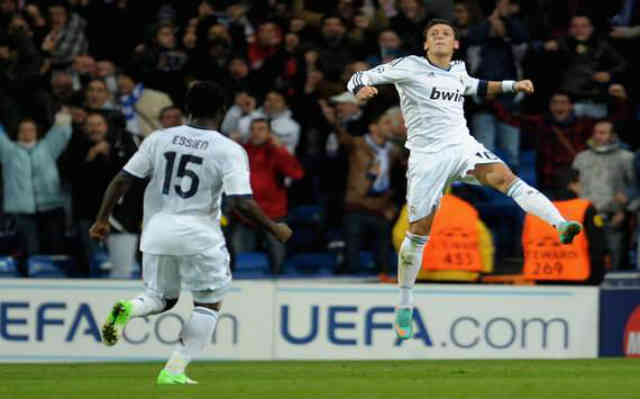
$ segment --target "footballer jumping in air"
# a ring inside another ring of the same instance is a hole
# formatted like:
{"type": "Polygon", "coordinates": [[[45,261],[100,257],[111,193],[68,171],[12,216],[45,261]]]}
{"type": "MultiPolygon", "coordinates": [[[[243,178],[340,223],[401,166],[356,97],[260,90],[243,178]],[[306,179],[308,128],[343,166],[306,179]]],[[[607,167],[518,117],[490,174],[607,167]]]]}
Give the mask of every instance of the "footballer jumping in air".
{"type": "Polygon", "coordinates": [[[355,73],[348,82],[348,89],[360,100],[367,100],[378,94],[375,84],[394,84],[399,94],[401,107],[408,130],[406,146],[410,151],[407,175],[408,184],[407,195],[410,226],[399,251],[398,274],[400,302],[396,309],[395,330],[398,337],[405,340],[412,337],[413,289],[421,264],[423,248],[428,240],[432,223],[447,181],[451,178],[492,187],[513,198],[520,207],[556,227],[562,243],[569,244],[582,228],[579,223],[565,220],[556,208],[543,194],[520,179],[499,159],[469,134],[463,110],[464,95],[475,95],[482,97],[515,92],[534,93],[532,81],[482,81],[469,76],[463,61],[452,61],[453,53],[459,46],[454,27],[446,20],[433,19],[425,29],[425,57],[407,56],[363,72],[355,73]]]}
{"type": "Polygon", "coordinates": [[[158,384],[186,384],[195,382],[186,376],[185,369],[191,360],[202,351],[210,340],[216,325],[223,297],[230,287],[231,279],[228,254],[220,224],[220,208],[222,193],[226,194],[231,207],[282,242],[288,241],[292,233],[286,224],[275,222],[266,217],[252,197],[247,154],[241,146],[216,131],[224,105],[223,91],[218,85],[208,82],[197,82],[189,89],[185,101],[189,124],[155,132],[143,141],[139,149],[109,185],[95,223],[90,230],[92,238],[103,239],[109,232],[109,217],[118,200],[126,193],[135,179],[151,178],[144,196],[144,222],[140,247],[143,254],[143,276],[146,290],[134,299],[117,301],[102,328],[103,342],[110,346],[115,344],[130,318],[159,314],[172,308],[177,303],[182,287],[192,292],[194,306],[190,320],[184,324],[179,340],[165,367],[156,379],[158,384]]]}

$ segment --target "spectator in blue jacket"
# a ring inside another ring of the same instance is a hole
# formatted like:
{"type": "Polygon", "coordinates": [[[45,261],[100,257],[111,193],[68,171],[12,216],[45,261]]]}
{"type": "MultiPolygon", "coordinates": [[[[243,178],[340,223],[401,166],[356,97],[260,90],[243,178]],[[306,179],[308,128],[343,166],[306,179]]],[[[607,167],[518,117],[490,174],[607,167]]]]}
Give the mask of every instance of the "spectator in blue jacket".
{"type": "Polygon", "coordinates": [[[54,254],[64,252],[64,238],[65,219],[63,207],[63,198],[57,164],[57,159],[65,149],[71,136],[71,116],[66,111],[57,113],[53,126],[42,139],[38,138],[38,127],[32,119],[24,119],[19,123],[16,142],[7,137],[4,128],[0,125],[0,162],[2,166],[3,188],[4,199],[3,204],[4,212],[15,217],[17,235],[24,259],[33,254],[42,253],[54,254]]]}
{"type": "MultiPolygon", "coordinates": [[[[470,74],[480,79],[494,81],[517,80],[520,68],[514,46],[520,45],[528,41],[528,34],[525,26],[514,14],[515,9],[510,0],[497,0],[495,9],[490,16],[477,25],[470,27],[466,39],[466,44],[477,49],[476,51],[467,50],[468,53],[478,54],[478,57],[469,56],[467,60],[470,74]]],[[[473,135],[491,151],[495,151],[497,147],[504,153],[506,162],[514,169],[518,168],[519,148],[520,144],[519,129],[499,119],[494,111],[496,107],[503,108],[510,113],[517,111],[517,97],[510,95],[502,95],[493,100],[475,99],[479,108],[472,118],[471,123],[473,135]]]]}

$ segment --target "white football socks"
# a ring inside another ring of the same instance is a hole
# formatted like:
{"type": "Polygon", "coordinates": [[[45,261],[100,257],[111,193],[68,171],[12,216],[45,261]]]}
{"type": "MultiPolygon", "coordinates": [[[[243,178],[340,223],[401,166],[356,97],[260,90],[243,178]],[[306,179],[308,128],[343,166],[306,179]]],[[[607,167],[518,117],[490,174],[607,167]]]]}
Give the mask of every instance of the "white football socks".
{"type": "Polygon", "coordinates": [[[516,179],[508,189],[506,194],[515,200],[520,207],[527,212],[537,216],[558,229],[560,224],[566,221],[550,200],[536,189],[530,186],[521,179],[516,179]]]}
{"type": "Polygon", "coordinates": [[[423,236],[417,235],[407,232],[400,248],[398,255],[398,283],[400,290],[400,300],[399,307],[413,307],[413,297],[412,290],[415,285],[416,279],[422,264],[422,253],[425,245],[428,240],[429,236],[423,236]]]}
{"type": "Polygon", "coordinates": [[[213,333],[215,329],[218,318],[218,312],[208,308],[202,307],[194,307],[190,320],[185,323],[181,332],[179,341],[165,366],[165,370],[173,374],[179,374],[184,373],[185,369],[193,357],[201,353],[205,347],[207,343],[211,341],[213,333]]]}
{"type": "Polygon", "coordinates": [[[165,302],[157,298],[153,297],[146,294],[142,294],[137,297],[130,300],[132,307],[131,317],[143,317],[145,316],[159,313],[163,311],[165,307],[165,302]]]}

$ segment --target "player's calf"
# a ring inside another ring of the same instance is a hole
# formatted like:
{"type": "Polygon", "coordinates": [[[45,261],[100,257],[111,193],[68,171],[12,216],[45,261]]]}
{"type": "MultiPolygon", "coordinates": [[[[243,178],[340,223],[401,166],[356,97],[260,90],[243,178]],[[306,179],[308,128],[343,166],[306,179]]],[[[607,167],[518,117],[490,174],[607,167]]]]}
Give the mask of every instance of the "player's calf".
{"type": "MultiPolygon", "coordinates": [[[[185,384],[188,379],[185,373],[185,369],[194,357],[202,352],[211,338],[218,319],[221,301],[208,303],[198,302],[194,302],[194,306],[190,320],[184,324],[179,340],[174,350],[157,380],[157,384],[185,384]]],[[[199,298],[198,293],[194,291],[194,298],[199,298]]]]}
{"type": "Polygon", "coordinates": [[[142,294],[137,297],[130,300],[120,300],[114,304],[102,327],[102,333],[103,343],[108,346],[112,346],[116,344],[126,325],[131,318],[136,317],[141,317],[164,312],[174,307],[178,300],[178,298],[165,299],[146,294],[142,294]]]}
{"type": "Polygon", "coordinates": [[[516,176],[511,171],[504,163],[496,163],[492,164],[479,165],[470,173],[479,181],[483,184],[494,188],[513,198],[516,203],[525,211],[537,216],[553,226],[560,231],[562,243],[569,243],[575,235],[579,233],[581,229],[576,227],[576,222],[572,222],[566,225],[567,222],[550,200],[545,195],[516,176]]]}
{"type": "Polygon", "coordinates": [[[422,252],[429,236],[422,236],[407,232],[398,254],[398,281],[400,292],[400,301],[396,309],[396,316],[394,324],[394,329],[398,338],[405,339],[411,338],[413,334],[412,327],[413,299],[412,291],[419,271],[422,263],[422,252]]]}

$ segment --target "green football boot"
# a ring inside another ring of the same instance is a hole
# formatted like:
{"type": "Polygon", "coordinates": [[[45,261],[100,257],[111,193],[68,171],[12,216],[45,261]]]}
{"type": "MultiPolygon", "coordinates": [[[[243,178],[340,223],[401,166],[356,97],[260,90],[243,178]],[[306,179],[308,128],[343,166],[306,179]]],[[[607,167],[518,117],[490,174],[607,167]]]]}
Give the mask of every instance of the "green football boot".
{"type": "Polygon", "coordinates": [[[398,338],[401,339],[409,339],[413,337],[413,308],[396,308],[396,316],[394,325],[394,329],[398,338]]]}
{"type": "Polygon", "coordinates": [[[573,240],[575,236],[579,234],[582,230],[582,226],[579,222],[571,221],[567,221],[560,224],[558,228],[560,235],[560,240],[562,244],[570,244],[573,240]]]}
{"type": "Polygon", "coordinates": [[[130,319],[131,318],[132,306],[131,302],[127,300],[120,300],[114,304],[114,305],[102,328],[103,343],[108,346],[112,346],[116,344],[122,331],[130,319]]]}
{"type": "Polygon", "coordinates": [[[177,374],[173,374],[163,369],[158,376],[156,383],[161,385],[170,384],[197,384],[199,383],[187,377],[185,373],[177,374]]]}

